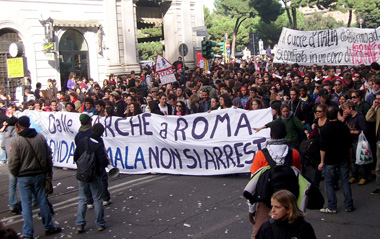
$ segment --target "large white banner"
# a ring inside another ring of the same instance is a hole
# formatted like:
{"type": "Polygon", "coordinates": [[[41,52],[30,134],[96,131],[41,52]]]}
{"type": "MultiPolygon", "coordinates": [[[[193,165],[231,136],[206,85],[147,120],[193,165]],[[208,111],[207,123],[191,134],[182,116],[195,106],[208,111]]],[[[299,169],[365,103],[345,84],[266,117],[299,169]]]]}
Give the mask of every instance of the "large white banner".
{"type": "Polygon", "coordinates": [[[359,64],[369,65],[373,62],[380,62],[380,28],[374,29],[348,28],[342,27],[335,29],[329,29],[313,31],[301,31],[283,28],[276,51],[274,53],[274,63],[283,63],[292,64],[297,63],[301,65],[361,65],[359,64]]]}
{"type": "MultiPolygon", "coordinates": [[[[262,126],[273,119],[270,108],[261,110],[249,111],[238,109],[230,109],[213,111],[209,113],[192,114],[184,117],[172,116],[162,116],[146,113],[133,117],[124,118],[118,117],[93,117],[93,123],[101,123],[106,127],[103,136],[107,152],[114,167],[118,167],[122,173],[131,174],[158,173],[193,175],[214,175],[240,173],[248,172],[256,152],[262,148],[269,137],[269,129],[263,130],[256,134],[252,128],[262,126]]],[[[53,152],[54,166],[72,168],[76,168],[73,158],[75,147],[74,138],[80,126],[79,113],[59,113],[28,111],[24,113],[31,118],[32,127],[44,134],[53,152]]]]}

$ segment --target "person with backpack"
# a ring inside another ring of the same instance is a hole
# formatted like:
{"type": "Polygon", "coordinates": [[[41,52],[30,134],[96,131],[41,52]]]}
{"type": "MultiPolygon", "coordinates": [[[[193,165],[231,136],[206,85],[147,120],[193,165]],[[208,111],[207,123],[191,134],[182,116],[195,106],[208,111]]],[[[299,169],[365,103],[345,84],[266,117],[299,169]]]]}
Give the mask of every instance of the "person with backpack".
{"type": "MultiPolygon", "coordinates": [[[[254,158],[250,171],[254,175],[261,170],[272,163],[283,165],[286,163],[295,167],[300,170],[302,169],[300,158],[300,156],[297,150],[293,149],[288,145],[289,141],[285,138],[287,133],[285,124],[281,120],[276,120],[271,125],[271,131],[270,133],[271,139],[267,141],[266,147],[262,150],[258,151],[254,158]]],[[[281,171],[289,172],[284,167],[284,171],[279,169],[280,173],[272,176],[278,176],[287,179],[278,181],[282,181],[277,185],[272,186],[276,188],[267,189],[267,195],[263,195],[268,199],[267,202],[261,201],[250,206],[249,215],[249,219],[252,224],[254,224],[252,236],[254,239],[261,225],[270,218],[269,215],[270,210],[268,204],[270,198],[275,190],[282,189],[287,189],[285,184],[294,185],[294,180],[293,176],[281,175],[281,171]],[[282,186],[286,188],[281,188],[282,186]]],[[[292,167],[287,167],[289,168],[293,171],[292,167]]],[[[298,191],[298,180],[297,182],[297,189],[298,191]]],[[[294,176],[296,174],[292,172],[294,176]]],[[[273,169],[278,167],[275,166],[273,169]]],[[[298,198],[299,191],[297,195],[298,198]]]]}
{"type": "Polygon", "coordinates": [[[98,122],[92,126],[91,132],[91,136],[82,138],[78,143],[74,153],[74,160],[77,165],[77,173],[76,178],[78,179],[79,189],[79,198],[76,225],[77,233],[83,233],[86,222],[85,217],[87,208],[87,204],[90,199],[90,193],[91,193],[95,208],[96,224],[98,231],[105,231],[104,209],[102,201],[102,173],[109,163],[102,138],[101,137],[104,131],[104,126],[98,122]]]}
{"type": "MultiPolygon", "coordinates": [[[[91,136],[92,126],[91,127],[92,121],[92,114],[85,112],[81,114],[80,115],[79,119],[81,123],[80,129],[79,127],[78,132],[76,135],[74,139],[75,144],[78,145],[78,142],[85,137],[89,137],[91,136]]],[[[108,176],[105,170],[103,170],[102,176],[103,190],[102,194],[103,200],[103,205],[106,206],[110,204],[111,204],[111,198],[110,194],[108,190],[108,176]]],[[[87,203],[87,205],[88,209],[92,209],[94,207],[92,198],[91,193],[91,191],[89,196],[90,200],[87,203]]]]}

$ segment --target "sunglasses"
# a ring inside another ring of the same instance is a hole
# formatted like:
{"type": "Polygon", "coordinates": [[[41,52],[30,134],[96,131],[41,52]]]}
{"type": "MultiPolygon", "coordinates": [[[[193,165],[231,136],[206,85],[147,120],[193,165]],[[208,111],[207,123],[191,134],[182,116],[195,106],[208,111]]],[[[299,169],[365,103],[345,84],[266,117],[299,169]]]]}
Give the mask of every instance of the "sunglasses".
{"type": "Polygon", "coordinates": [[[342,84],[335,84],[335,86],[340,86],[342,84]]]}
{"type": "Polygon", "coordinates": [[[182,105],[176,105],[176,107],[182,107],[182,105]]]}
{"type": "Polygon", "coordinates": [[[351,96],[351,98],[355,99],[359,97],[356,96],[351,96]]]}
{"type": "Polygon", "coordinates": [[[316,110],[315,113],[320,113],[324,111],[318,110],[316,110]]]}

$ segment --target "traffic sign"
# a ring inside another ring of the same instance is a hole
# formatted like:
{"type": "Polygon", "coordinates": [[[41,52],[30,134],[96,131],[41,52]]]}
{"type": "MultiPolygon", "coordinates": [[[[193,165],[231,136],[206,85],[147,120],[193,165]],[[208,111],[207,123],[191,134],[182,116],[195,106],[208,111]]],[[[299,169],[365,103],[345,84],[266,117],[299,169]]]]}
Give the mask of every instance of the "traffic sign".
{"type": "Polygon", "coordinates": [[[231,52],[230,48],[227,48],[227,54],[230,55],[231,53],[231,52]]]}
{"type": "Polygon", "coordinates": [[[188,53],[188,46],[186,44],[182,43],[179,47],[179,54],[182,56],[186,56],[188,53]]]}
{"type": "Polygon", "coordinates": [[[226,42],[226,48],[230,48],[230,43],[228,42],[226,42]]]}
{"type": "Polygon", "coordinates": [[[164,71],[169,69],[174,67],[173,66],[173,65],[163,57],[162,56],[158,54],[156,58],[155,65],[155,71],[158,72],[164,71]]]}

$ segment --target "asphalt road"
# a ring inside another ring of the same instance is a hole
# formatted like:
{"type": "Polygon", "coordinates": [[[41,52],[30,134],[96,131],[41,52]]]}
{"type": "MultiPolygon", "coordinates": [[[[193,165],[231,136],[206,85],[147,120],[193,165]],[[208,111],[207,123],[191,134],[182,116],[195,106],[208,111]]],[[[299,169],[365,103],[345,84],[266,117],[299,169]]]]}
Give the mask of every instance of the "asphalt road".
{"type": "MultiPolygon", "coordinates": [[[[56,213],[53,218],[56,225],[64,228],[61,234],[45,237],[41,220],[37,217],[38,209],[33,210],[35,215],[34,222],[35,238],[77,238],[90,239],[106,238],[157,239],[185,238],[220,239],[250,238],[252,227],[248,219],[248,208],[242,195],[243,189],[248,181],[250,175],[244,174],[229,176],[217,176],[203,177],[168,175],[121,175],[117,178],[110,181],[109,189],[111,193],[113,204],[105,207],[106,231],[98,232],[95,225],[93,209],[87,211],[87,224],[85,233],[78,235],[75,230],[75,224],[78,196],[78,188],[74,170],[65,171],[55,167],[54,172],[54,179],[55,193],[48,199],[53,203],[56,213]]],[[[374,188],[374,180],[365,186],[352,185],[353,195],[356,211],[349,213],[344,212],[342,190],[337,191],[338,201],[338,213],[334,215],[321,214],[317,211],[308,211],[306,218],[313,226],[318,238],[333,238],[337,239],[364,238],[380,239],[380,195],[373,196],[369,194],[374,188]]],[[[2,222],[20,232],[22,227],[22,216],[10,213],[7,206],[8,192],[8,173],[7,168],[4,164],[0,169],[0,200],[0,217],[2,222]]]]}

